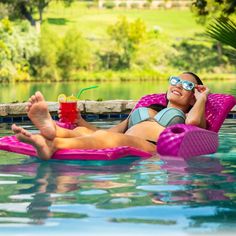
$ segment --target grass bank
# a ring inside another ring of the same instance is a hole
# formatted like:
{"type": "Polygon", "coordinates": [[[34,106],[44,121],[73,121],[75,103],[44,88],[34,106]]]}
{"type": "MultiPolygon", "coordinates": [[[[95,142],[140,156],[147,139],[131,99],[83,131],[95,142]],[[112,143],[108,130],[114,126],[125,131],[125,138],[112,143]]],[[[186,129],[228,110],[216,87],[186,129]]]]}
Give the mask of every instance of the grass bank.
{"type": "Polygon", "coordinates": [[[71,6],[67,8],[60,2],[52,2],[44,15],[44,23],[49,23],[54,30],[63,35],[67,29],[76,25],[80,31],[84,34],[85,37],[92,38],[100,38],[107,37],[106,31],[108,26],[115,23],[119,16],[125,16],[127,19],[132,21],[138,18],[142,19],[145,23],[148,29],[152,29],[155,27],[160,27],[161,31],[174,39],[192,37],[197,33],[201,33],[205,30],[202,26],[197,24],[193,15],[189,9],[180,10],[180,9],[131,9],[108,9],[88,8],[85,2],[74,2],[71,6]]]}

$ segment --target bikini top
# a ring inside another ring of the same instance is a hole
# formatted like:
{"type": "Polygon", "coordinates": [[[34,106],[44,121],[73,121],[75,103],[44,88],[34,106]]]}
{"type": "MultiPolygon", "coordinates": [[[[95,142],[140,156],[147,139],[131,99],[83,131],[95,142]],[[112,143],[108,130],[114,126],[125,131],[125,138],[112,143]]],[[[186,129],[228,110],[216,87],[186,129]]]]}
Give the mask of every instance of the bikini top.
{"type": "Polygon", "coordinates": [[[186,117],[184,112],[179,109],[175,108],[165,108],[163,109],[159,112],[152,118],[149,116],[148,109],[147,107],[140,107],[135,110],[130,114],[128,124],[128,128],[129,128],[137,124],[147,120],[153,120],[165,127],[175,124],[178,124],[185,123],[185,121],[186,117]]]}

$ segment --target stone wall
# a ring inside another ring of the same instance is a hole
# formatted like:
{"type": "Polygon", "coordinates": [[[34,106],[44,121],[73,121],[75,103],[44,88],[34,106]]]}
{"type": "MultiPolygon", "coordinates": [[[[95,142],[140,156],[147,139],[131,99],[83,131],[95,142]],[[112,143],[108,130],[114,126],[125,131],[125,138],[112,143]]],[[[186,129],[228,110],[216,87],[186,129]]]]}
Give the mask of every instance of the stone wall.
{"type": "MultiPolygon", "coordinates": [[[[102,114],[123,113],[129,113],[135,105],[137,101],[133,100],[109,100],[107,101],[100,101],[102,102],[94,101],[79,101],[78,103],[78,107],[80,110],[82,114],[102,114]]],[[[27,103],[12,103],[10,104],[0,104],[0,117],[15,116],[24,116],[26,115],[26,111],[25,111],[27,103]]],[[[48,102],[49,111],[52,113],[57,113],[59,106],[58,102],[48,102]]],[[[231,113],[236,113],[236,105],[231,111],[231,113]]]]}
{"type": "MultiPolygon", "coordinates": [[[[88,114],[98,114],[119,113],[127,113],[132,110],[137,101],[129,100],[110,100],[106,101],[100,101],[102,102],[94,101],[79,101],[78,104],[78,108],[80,109],[81,113],[88,114]]],[[[26,115],[26,109],[27,103],[12,103],[10,104],[0,104],[0,116],[4,117],[7,116],[21,116],[26,115]]],[[[59,103],[57,102],[47,102],[48,104],[49,109],[50,113],[55,113],[57,112],[59,107],[59,103]]]]}

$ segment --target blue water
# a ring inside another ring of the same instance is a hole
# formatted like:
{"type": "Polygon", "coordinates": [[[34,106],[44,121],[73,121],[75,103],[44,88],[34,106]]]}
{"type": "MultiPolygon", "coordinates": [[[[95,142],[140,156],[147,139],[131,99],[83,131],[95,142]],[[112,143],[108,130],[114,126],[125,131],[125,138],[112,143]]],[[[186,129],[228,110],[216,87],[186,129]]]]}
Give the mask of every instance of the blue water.
{"type": "MultiPolygon", "coordinates": [[[[112,235],[227,235],[236,235],[236,120],[226,120],[220,131],[220,146],[218,152],[212,155],[192,158],[187,161],[182,159],[162,158],[155,156],[146,160],[141,160],[133,157],[112,161],[103,162],[93,161],[54,161],[44,162],[26,156],[0,151],[0,235],[112,235]]],[[[6,124],[0,124],[0,136],[10,134],[10,127],[6,124]]],[[[100,127],[108,127],[113,123],[99,122],[100,127]]],[[[27,129],[34,130],[30,124],[23,124],[27,129]]]]}

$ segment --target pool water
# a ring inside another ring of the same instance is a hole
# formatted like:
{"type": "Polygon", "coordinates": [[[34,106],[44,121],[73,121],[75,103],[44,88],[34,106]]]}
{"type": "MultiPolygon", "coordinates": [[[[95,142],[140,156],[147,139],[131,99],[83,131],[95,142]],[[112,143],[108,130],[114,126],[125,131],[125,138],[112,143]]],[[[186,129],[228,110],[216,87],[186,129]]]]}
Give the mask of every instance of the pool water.
{"type": "MultiPolygon", "coordinates": [[[[0,151],[0,229],[1,235],[47,235],[52,233],[56,235],[172,235],[236,235],[236,120],[230,119],[225,121],[220,131],[220,147],[216,154],[192,158],[187,160],[155,156],[149,159],[143,160],[133,157],[124,158],[116,161],[52,161],[44,162],[31,157],[0,151]]],[[[0,124],[0,136],[10,135],[10,124],[0,124]]],[[[100,122],[96,125],[106,128],[114,123],[100,122]]],[[[23,126],[29,130],[34,130],[30,123],[23,126]]]]}

